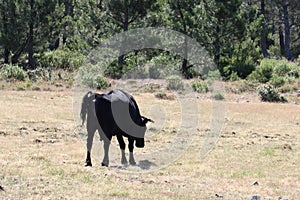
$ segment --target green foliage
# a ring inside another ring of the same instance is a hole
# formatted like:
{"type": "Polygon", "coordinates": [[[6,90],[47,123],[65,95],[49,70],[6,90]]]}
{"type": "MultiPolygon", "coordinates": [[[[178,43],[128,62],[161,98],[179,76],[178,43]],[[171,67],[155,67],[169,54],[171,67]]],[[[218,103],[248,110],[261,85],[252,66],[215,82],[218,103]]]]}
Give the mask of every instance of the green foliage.
{"type": "Polygon", "coordinates": [[[162,87],[158,84],[152,83],[150,83],[144,86],[144,92],[148,92],[152,93],[156,91],[162,87]]]}
{"type": "Polygon", "coordinates": [[[280,94],[277,89],[273,86],[269,84],[263,84],[265,85],[260,85],[257,89],[259,95],[262,101],[271,102],[287,102],[287,99],[281,95],[280,94]]]}
{"type": "Polygon", "coordinates": [[[29,80],[33,81],[42,80],[50,80],[51,78],[50,71],[44,68],[39,67],[33,70],[28,70],[27,72],[29,80]]]}
{"type": "Polygon", "coordinates": [[[160,91],[156,93],[155,96],[156,98],[166,100],[173,100],[176,98],[172,95],[169,95],[163,91],[160,91]]]}
{"type": "Polygon", "coordinates": [[[176,74],[176,70],[178,72],[179,67],[180,69],[180,60],[176,58],[177,57],[167,52],[162,52],[164,53],[161,53],[157,56],[155,56],[151,59],[149,69],[149,77],[152,78],[156,79],[157,78],[163,78],[176,74]]]}
{"type": "Polygon", "coordinates": [[[4,65],[3,69],[1,69],[1,73],[0,71],[2,77],[7,80],[13,80],[24,81],[26,77],[26,72],[20,67],[16,65],[4,65]]]}
{"type": "Polygon", "coordinates": [[[255,80],[261,83],[265,83],[269,81],[271,79],[273,71],[273,69],[277,61],[272,59],[263,59],[261,62],[260,66],[257,67],[255,71],[254,71],[248,76],[249,80],[255,80]]]}
{"type": "Polygon", "coordinates": [[[202,93],[207,93],[209,90],[207,83],[198,79],[193,79],[193,81],[192,79],[190,83],[192,87],[192,88],[195,92],[202,93]]]}
{"type": "Polygon", "coordinates": [[[298,66],[292,63],[287,61],[288,60],[282,60],[276,64],[274,68],[274,74],[275,74],[281,77],[289,76],[290,77],[298,78],[299,76],[300,71],[298,66]]]}
{"type": "Polygon", "coordinates": [[[156,79],[161,78],[161,72],[158,66],[159,65],[151,65],[149,68],[149,78],[156,79]]]}
{"type": "Polygon", "coordinates": [[[236,81],[240,79],[237,73],[238,72],[235,72],[231,73],[230,77],[230,81],[236,81]]]}
{"type": "Polygon", "coordinates": [[[81,67],[79,71],[80,79],[82,84],[91,88],[102,89],[104,89],[108,87],[109,85],[109,83],[107,79],[103,76],[101,72],[102,70],[99,66],[93,65],[89,65],[87,66],[81,67]]]}
{"type": "MultiPolygon", "coordinates": [[[[260,7],[260,1],[246,1],[239,0],[217,1],[175,0],[171,1],[161,0],[136,0],[120,1],[116,0],[100,1],[93,0],[85,1],[69,1],[65,0],[57,1],[40,0],[36,1],[0,1],[0,52],[3,52],[0,62],[22,65],[26,69],[38,66],[45,68],[55,68],[71,70],[77,70],[84,58],[82,55],[87,55],[91,49],[96,47],[104,40],[118,33],[136,28],[143,28],[152,26],[168,27],[191,37],[207,50],[217,66],[223,78],[230,80],[244,79],[250,74],[250,78],[263,83],[271,82],[277,85],[282,85],[282,78],[272,77],[274,72],[280,77],[284,77],[285,82],[291,81],[299,75],[299,71],[287,71],[288,75],[281,75],[290,67],[284,64],[278,70],[272,65],[272,76],[267,66],[254,70],[262,56],[262,35],[266,35],[266,49],[271,56],[283,56],[286,44],[280,44],[278,30],[283,26],[282,5],[279,1],[265,2],[265,13],[274,12],[274,18],[266,17],[260,7]]],[[[125,56],[124,65],[124,70],[121,65],[113,64],[106,69],[106,74],[114,78],[119,78],[134,68],[141,77],[162,78],[174,74],[172,70],[178,70],[185,78],[196,77],[201,73],[197,66],[183,65],[184,60],[168,53],[145,51],[144,55],[139,53],[133,56],[125,56]],[[143,65],[135,59],[146,56],[149,61],[154,55],[155,57],[149,66],[148,71],[144,71],[143,65]]],[[[289,6],[289,10],[291,28],[290,35],[292,59],[296,60],[299,55],[300,43],[297,39],[300,25],[296,23],[299,6],[289,6]]],[[[174,40],[170,36],[170,44],[184,55],[190,55],[190,46],[186,41],[174,40]]],[[[284,39],[288,38],[285,34],[283,29],[284,39]]],[[[300,56],[297,60],[300,64],[300,56]]]]}
{"type": "Polygon", "coordinates": [[[167,77],[166,82],[167,80],[167,89],[170,90],[184,90],[184,84],[181,77],[176,75],[172,75],[172,76],[167,77]]]}
{"type": "Polygon", "coordinates": [[[215,80],[221,80],[221,75],[219,71],[220,70],[209,70],[211,71],[207,71],[209,72],[203,76],[204,79],[215,80]]]}
{"type": "Polygon", "coordinates": [[[132,52],[126,55],[125,63],[123,67],[123,74],[127,76],[127,77],[130,76],[133,78],[148,78],[148,72],[145,67],[146,62],[147,62],[147,55],[141,52],[140,53],[136,52],[132,52]]]}
{"type": "Polygon", "coordinates": [[[212,98],[219,101],[223,100],[226,98],[222,95],[224,94],[218,93],[217,93],[213,95],[212,98]]]}
{"type": "Polygon", "coordinates": [[[165,92],[161,91],[160,91],[156,93],[155,96],[156,98],[161,99],[167,99],[167,94],[165,92]]]}
{"type": "Polygon", "coordinates": [[[66,48],[64,49],[60,49],[53,51],[49,51],[44,53],[39,60],[41,67],[46,68],[64,69],[68,70],[73,71],[79,68],[83,62],[85,57],[81,54],[76,52],[74,52],[66,48]]]}
{"type": "Polygon", "coordinates": [[[275,74],[273,74],[271,80],[270,78],[270,83],[274,86],[278,88],[279,87],[284,85],[285,83],[285,78],[277,75],[275,74]]]}
{"type": "Polygon", "coordinates": [[[260,66],[257,67],[256,70],[251,73],[248,77],[248,79],[253,81],[257,81],[261,83],[265,83],[270,82],[273,86],[278,87],[279,87],[285,84],[285,83],[289,83],[293,81],[294,79],[299,77],[300,72],[299,68],[296,64],[289,62],[286,60],[264,59],[261,62],[260,66]]]}
{"type": "Polygon", "coordinates": [[[106,89],[109,85],[109,84],[106,78],[99,74],[94,78],[94,81],[92,85],[92,87],[99,89],[106,89]]]}
{"type": "Polygon", "coordinates": [[[123,73],[123,69],[122,71],[120,70],[119,69],[119,65],[117,60],[113,61],[115,62],[110,63],[110,65],[104,69],[104,72],[105,76],[115,79],[120,78],[122,77],[123,73]]]}

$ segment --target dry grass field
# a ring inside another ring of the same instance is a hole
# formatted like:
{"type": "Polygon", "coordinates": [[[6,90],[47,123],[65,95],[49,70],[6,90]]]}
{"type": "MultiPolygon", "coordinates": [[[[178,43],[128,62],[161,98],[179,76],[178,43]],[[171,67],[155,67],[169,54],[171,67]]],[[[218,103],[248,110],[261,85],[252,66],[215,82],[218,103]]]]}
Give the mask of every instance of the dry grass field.
{"type": "MultiPolygon", "coordinates": [[[[58,88],[48,91],[17,91],[10,89],[0,90],[0,187],[0,199],[251,199],[251,195],[258,194],[263,199],[273,199],[286,198],[290,200],[300,200],[300,106],[295,104],[263,103],[256,100],[250,101],[238,101],[225,97],[226,114],[221,136],[211,152],[202,159],[199,153],[209,130],[212,116],[211,106],[213,102],[208,98],[198,98],[197,103],[199,110],[199,123],[188,148],[169,164],[156,170],[142,169],[143,173],[133,173],[117,167],[101,167],[102,153],[92,155],[94,167],[84,167],[84,163],[86,150],[84,141],[78,133],[73,119],[72,90],[67,88],[58,88]]],[[[157,100],[152,93],[136,93],[135,97],[143,113],[149,114],[151,105],[158,103],[164,107],[167,114],[166,127],[152,137],[147,139],[145,149],[136,149],[137,163],[147,153],[157,150],[167,144],[176,135],[177,125],[176,121],[180,118],[176,100],[157,100]]],[[[111,154],[112,162],[120,160],[120,154],[111,154]]],[[[101,149],[103,144],[96,140],[94,147],[101,149]]],[[[151,124],[151,130],[155,130],[156,124],[151,124]]],[[[112,145],[116,146],[115,138],[112,145]]]]}

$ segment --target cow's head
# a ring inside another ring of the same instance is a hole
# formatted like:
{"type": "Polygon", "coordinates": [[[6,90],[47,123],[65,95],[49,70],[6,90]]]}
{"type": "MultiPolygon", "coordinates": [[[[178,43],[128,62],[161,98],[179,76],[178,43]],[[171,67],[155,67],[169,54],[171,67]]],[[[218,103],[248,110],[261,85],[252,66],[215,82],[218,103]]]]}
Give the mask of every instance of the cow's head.
{"type": "MultiPolygon", "coordinates": [[[[144,132],[145,134],[147,128],[146,125],[149,121],[150,122],[154,123],[154,121],[150,119],[143,116],[141,116],[141,126],[143,133],[144,136],[144,132]]],[[[135,139],[136,143],[135,141],[135,146],[138,148],[143,148],[145,144],[144,143],[144,138],[140,138],[136,137],[135,139]]]]}

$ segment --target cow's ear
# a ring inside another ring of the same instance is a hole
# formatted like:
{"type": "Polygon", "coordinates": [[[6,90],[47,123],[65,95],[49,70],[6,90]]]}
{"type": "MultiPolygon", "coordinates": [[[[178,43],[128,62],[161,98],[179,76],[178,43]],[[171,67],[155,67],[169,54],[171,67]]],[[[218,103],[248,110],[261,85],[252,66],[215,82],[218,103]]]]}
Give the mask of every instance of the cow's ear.
{"type": "Polygon", "coordinates": [[[144,126],[149,122],[155,123],[154,122],[153,120],[142,116],[142,125],[144,125],[144,126]]]}

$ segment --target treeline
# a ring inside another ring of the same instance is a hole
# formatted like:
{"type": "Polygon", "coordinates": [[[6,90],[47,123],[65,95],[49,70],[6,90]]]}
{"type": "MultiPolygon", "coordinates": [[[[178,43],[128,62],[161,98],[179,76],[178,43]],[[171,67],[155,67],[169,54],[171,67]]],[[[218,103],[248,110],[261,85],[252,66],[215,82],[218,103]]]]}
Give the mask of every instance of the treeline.
{"type": "MultiPolygon", "coordinates": [[[[0,63],[22,66],[25,69],[34,69],[38,67],[54,67],[70,69],[76,68],[90,51],[104,40],[115,34],[136,28],[150,27],[164,27],[181,32],[193,38],[207,50],[217,66],[222,76],[229,79],[232,75],[245,78],[254,70],[262,58],[285,58],[290,61],[298,59],[300,52],[300,5],[298,0],[174,0],[58,0],[0,0],[0,63]]],[[[117,64],[108,71],[108,75],[114,78],[118,78],[127,70],[131,60],[137,56],[144,56],[146,60],[151,60],[154,56],[165,60],[168,56],[174,59],[174,55],[165,52],[149,50],[145,50],[116,57],[117,64]]],[[[185,77],[190,78],[197,75],[197,70],[184,59],[175,57],[181,63],[179,68],[185,77]]]]}

